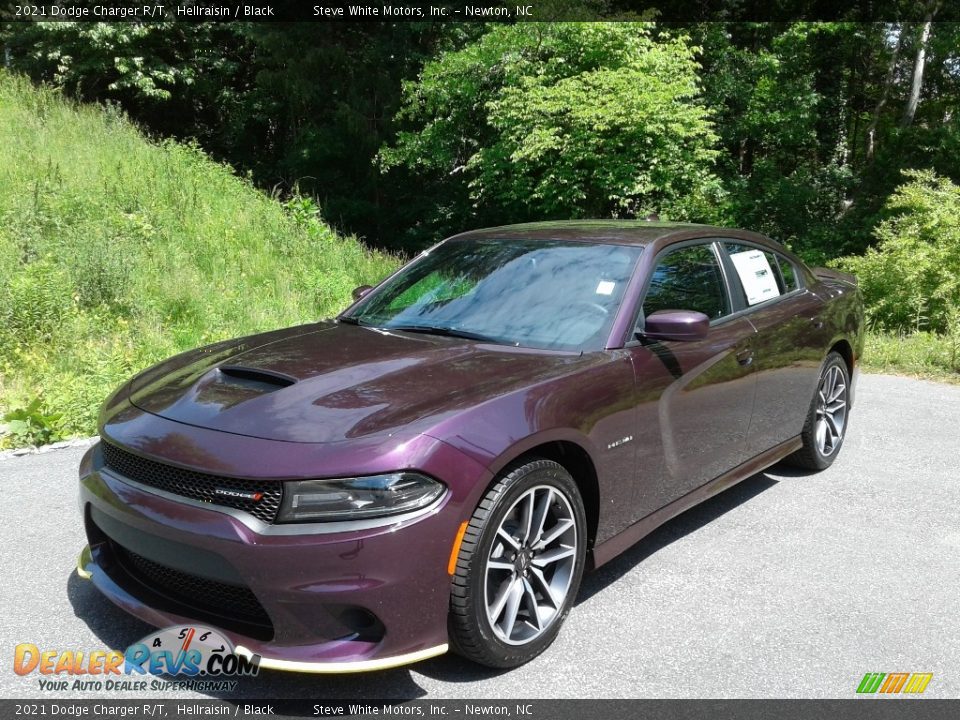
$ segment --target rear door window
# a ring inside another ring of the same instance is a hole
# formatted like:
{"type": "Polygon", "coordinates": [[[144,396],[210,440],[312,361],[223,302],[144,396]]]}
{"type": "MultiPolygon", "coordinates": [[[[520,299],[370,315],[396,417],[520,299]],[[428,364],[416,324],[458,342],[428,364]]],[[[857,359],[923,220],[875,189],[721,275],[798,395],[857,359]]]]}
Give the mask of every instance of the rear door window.
{"type": "MultiPolygon", "coordinates": [[[[743,295],[743,299],[747,306],[753,306],[781,296],[793,288],[788,288],[784,281],[776,253],[753,246],[730,242],[724,242],[723,247],[733,264],[743,295]]],[[[793,282],[797,280],[794,275],[793,282]]]]}

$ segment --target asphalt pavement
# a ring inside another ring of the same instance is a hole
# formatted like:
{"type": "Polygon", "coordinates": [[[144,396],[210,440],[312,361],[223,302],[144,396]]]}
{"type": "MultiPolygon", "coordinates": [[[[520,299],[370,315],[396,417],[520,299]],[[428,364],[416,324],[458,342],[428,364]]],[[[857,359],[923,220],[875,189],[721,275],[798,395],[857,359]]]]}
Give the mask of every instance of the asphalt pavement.
{"type": "MultiPolygon", "coordinates": [[[[535,662],[501,673],[477,667],[451,654],[405,668],[359,675],[317,676],[263,671],[258,678],[241,680],[231,698],[474,698],[851,698],[865,672],[933,672],[924,696],[960,699],[960,387],[898,377],[863,375],[844,448],[829,470],[811,475],[777,465],[671,521],[613,562],[585,578],[578,600],[556,643],[535,662]]],[[[122,649],[151,630],[114,607],[73,571],[84,540],[77,506],[76,469],[83,450],[70,448],[37,455],[0,459],[0,527],[3,531],[0,638],[0,698],[98,697],[81,691],[49,693],[39,690],[37,675],[17,676],[11,668],[15,644],[28,641],[46,649],[122,649]]],[[[200,693],[179,691],[149,697],[208,697],[200,693]]],[[[110,697],[140,697],[144,695],[115,693],[110,697]]]]}

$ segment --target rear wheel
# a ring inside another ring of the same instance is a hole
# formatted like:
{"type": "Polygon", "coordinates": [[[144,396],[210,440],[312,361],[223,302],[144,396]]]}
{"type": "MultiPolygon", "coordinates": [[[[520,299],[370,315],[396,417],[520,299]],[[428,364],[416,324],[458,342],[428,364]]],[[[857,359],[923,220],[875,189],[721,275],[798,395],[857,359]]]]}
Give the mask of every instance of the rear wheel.
{"type": "Polygon", "coordinates": [[[793,465],[807,469],[820,470],[830,466],[837,456],[841,447],[847,430],[849,407],[849,375],[846,363],[841,355],[832,351],[827,357],[822,368],[818,384],[802,434],[803,447],[786,459],[793,465]]]}
{"type": "Polygon", "coordinates": [[[585,564],[586,524],[582,500],[572,476],[559,464],[549,460],[536,460],[517,467],[500,479],[486,494],[468,524],[458,558],[451,595],[449,630],[453,647],[459,654],[484,665],[500,668],[514,667],[535,658],[553,642],[576,597],[585,564]]]}

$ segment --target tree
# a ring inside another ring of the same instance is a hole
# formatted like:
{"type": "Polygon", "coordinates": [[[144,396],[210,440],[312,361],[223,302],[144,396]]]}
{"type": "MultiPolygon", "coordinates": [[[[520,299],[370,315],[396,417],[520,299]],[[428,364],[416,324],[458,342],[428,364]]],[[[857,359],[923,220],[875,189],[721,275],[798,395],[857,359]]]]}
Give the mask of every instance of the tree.
{"type": "Polygon", "coordinates": [[[685,35],[654,41],[647,23],[525,23],[497,26],[460,51],[445,53],[427,63],[418,79],[404,85],[405,100],[397,118],[408,125],[393,146],[385,146],[380,154],[384,169],[403,167],[440,191],[443,202],[433,220],[439,227],[561,217],[622,217],[656,211],[675,219],[710,219],[720,189],[712,170],[716,138],[708,112],[701,100],[694,49],[685,35]]]}
{"type": "Polygon", "coordinates": [[[940,7],[940,0],[932,0],[927,3],[924,21],[921,26],[912,75],[911,87],[901,123],[904,127],[909,126],[913,122],[920,98],[924,72],[927,60],[927,48],[933,23],[933,19],[940,7]]]}
{"type": "Polygon", "coordinates": [[[714,112],[723,152],[717,170],[729,194],[726,212],[729,223],[761,231],[785,243],[809,259],[819,262],[836,251],[838,220],[850,179],[847,149],[851,50],[857,41],[856,29],[844,24],[794,23],[789,25],[707,23],[691,29],[703,47],[705,99],[714,112]]]}
{"type": "Polygon", "coordinates": [[[72,96],[85,101],[108,101],[120,104],[126,112],[156,133],[209,140],[234,107],[238,94],[249,82],[248,48],[239,25],[216,23],[189,23],[168,21],[144,23],[54,22],[17,23],[4,42],[10,69],[24,72],[35,80],[53,83],[72,96]]]}
{"type": "Polygon", "coordinates": [[[882,86],[882,90],[872,113],[871,120],[866,133],[867,143],[865,157],[867,163],[871,162],[874,157],[877,127],[883,110],[886,104],[893,86],[902,42],[902,29],[896,27],[893,31],[894,39],[894,45],[891,51],[887,72],[882,86]]]}
{"type": "Polygon", "coordinates": [[[904,332],[922,330],[947,331],[955,321],[960,302],[960,186],[930,171],[906,171],[907,182],[898,187],[887,203],[886,208],[890,216],[878,225],[875,234],[879,244],[861,256],[842,258],[838,264],[859,277],[870,320],[879,329],[904,332]]]}
{"type": "Polygon", "coordinates": [[[409,22],[375,23],[252,23],[243,33],[255,51],[251,64],[254,79],[232,121],[227,145],[232,160],[251,170],[262,185],[314,196],[328,222],[377,244],[399,250],[399,229],[414,224],[423,202],[418,184],[409,182],[403,173],[384,178],[374,161],[380,146],[395,133],[393,118],[400,105],[402,78],[414,76],[424,61],[438,49],[475,30],[451,24],[409,22]]]}

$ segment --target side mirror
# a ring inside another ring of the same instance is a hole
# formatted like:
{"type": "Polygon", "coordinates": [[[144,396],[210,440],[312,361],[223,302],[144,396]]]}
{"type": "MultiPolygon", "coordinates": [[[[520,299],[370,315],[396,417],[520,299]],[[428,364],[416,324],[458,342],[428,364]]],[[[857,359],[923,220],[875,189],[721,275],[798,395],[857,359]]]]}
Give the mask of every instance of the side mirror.
{"type": "Polygon", "coordinates": [[[709,328],[709,318],[703,313],[685,310],[661,310],[653,313],[645,318],[645,324],[639,334],[650,339],[659,340],[692,341],[702,339],[707,335],[709,328]]]}
{"type": "Polygon", "coordinates": [[[352,290],[352,297],[354,301],[358,301],[370,292],[373,288],[369,285],[362,285],[352,290]]]}

